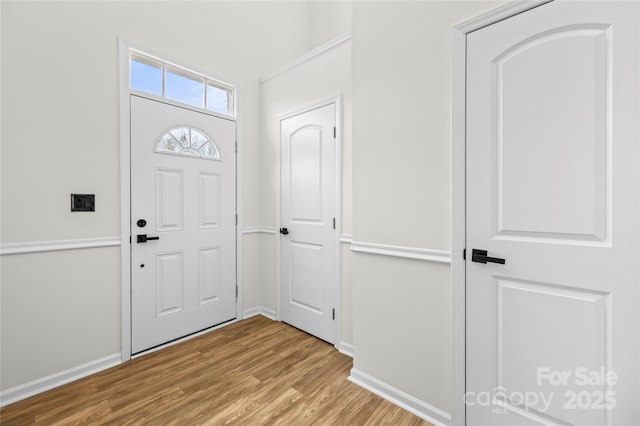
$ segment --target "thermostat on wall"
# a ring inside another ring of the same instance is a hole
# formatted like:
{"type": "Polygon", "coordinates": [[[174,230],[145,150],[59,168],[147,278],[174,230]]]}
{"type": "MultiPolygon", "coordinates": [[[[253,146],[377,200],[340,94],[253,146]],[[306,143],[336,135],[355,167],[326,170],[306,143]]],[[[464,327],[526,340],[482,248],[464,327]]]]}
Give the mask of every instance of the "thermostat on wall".
{"type": "Polygon", "coordinates": [[[91,212],[95,211],[95,194],[71,194],[71,212],[79,212],[83,211],[87,212],[91,212]]]}

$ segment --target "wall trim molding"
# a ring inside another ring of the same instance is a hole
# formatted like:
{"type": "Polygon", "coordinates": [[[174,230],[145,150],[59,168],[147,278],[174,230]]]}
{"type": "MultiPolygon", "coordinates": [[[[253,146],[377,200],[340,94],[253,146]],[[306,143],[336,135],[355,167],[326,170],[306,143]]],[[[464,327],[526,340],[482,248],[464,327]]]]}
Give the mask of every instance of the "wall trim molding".
{"type": "Polygon", "coordinates": [[[120,246],[121,244],[121,238],[118,236],[102,237],[76,239],[42,241],[14,243],[0,244],[0,256],[9,255],[70,250],[120,246]]]}
{"type": "Polygon", "coordinates": [[[451,425],[451,419],[449,414],[444,411],[417,399],[375,378],[352,367],[348,380],[362,387],[396,405],[437,426],[447,426],[451,425]]]}
{"type": "Polygon", "coordinates": [[[248,227],[244,227],[242,233],[245,234],[253,234],[257,233],[272,234],[276,234],[276,228],[272,227],[250,226],[246,226],[248,227]]]}
{"type": "Polygon", "coordinates": [[[349,41],[352,37],[350,33],[346,33],[331,40],[311,50],[283,66],[273,71],[259,79],[259,84],[263,84],[276,77],[287,72],[288,71],[340,45],[345,42],[349,41]]]}
{"type": "Polygon", "coordinates": [[[553,1],[554,0],[513,0],[508,3],[473,18],[467,20],[454,26],[454,30],[461,32],[465,34],[472,32],[513,16],[553,1]]]}
{"type": "Polygon", "coordinates": [[[0,406],[5,406],[46,391],[77,380],[121,364],[121,354],[117,353],[105,357],[52,374],[0,392],[0,406]]]}
{"type": "Polygon", "coordinates": [[[354,358],[354,349],[353,344],[344,341],[340,341],[338,345],[335,346],[338,351],[343,354],[352,358],[354,358]]]}
{"type": "Polygon", "coordinates": [[[243,313],[242,319],[246,319],[250,318],[254,316],[261,315],[267,318],[276,321],[276,316],[275,311],[267,308],[263,306],[256,306],[258,307],[249,308],[244,310],[243,313]]]}
{"type": "Polygon", "coordinates": [[[342,243],[348,244],[352,244],[353,242],[353,235],[351,234],[341,234],[339,237],[339,241],[342,243]]]}
{"type": "Polygon", "coordinates": [[[374,243],[357,241],[352,241],[350,249],[354,252],[403,258],[417,260],[450,264],[451,262],[451,253],[446,251],[437,250],[422,248],[408,247],[374,243]]]}

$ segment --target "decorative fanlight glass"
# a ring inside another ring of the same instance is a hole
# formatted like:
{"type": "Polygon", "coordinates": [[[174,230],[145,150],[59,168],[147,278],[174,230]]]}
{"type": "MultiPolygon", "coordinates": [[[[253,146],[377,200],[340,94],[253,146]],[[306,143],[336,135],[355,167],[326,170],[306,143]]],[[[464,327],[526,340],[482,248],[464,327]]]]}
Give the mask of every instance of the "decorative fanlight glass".
{"type": "Polygon", "coordinates": [[[213,160],[220,160],[219,150],[211,138],[202,131],[195,128],[187,127],[177,127],[164,134],[157,142],[155,151],[161,153],[197,157],[213,160]]]}

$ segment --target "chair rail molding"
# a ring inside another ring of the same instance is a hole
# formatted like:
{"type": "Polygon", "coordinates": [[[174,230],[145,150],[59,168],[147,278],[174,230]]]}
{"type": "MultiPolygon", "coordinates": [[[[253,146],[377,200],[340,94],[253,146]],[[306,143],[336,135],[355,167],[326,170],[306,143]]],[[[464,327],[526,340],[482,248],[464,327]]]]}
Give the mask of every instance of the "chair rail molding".
{"type": "Polygon", "coordinates": [[[254,226],[246,226],[245,228],[244,226],[242,233],[246,235],[247,234],[254,234],[258,233],[267,234],[276,234],[276,228],[272,227],[254,226]]]}
{"type": "Polygon", "coordinates": [[[409,247],[384,244],[356,241],[351,242],[351,249],[353,252],[395,257],[432,262],[451,264],[451,253],[446,251],[423,248],[409,247]]]}
{"type": "Polygon", "coordinates": [[[24,242],[16,243],[6,243],[0,245],[0,256],[22,254],[83,249],[120,246],[121,244],[121,238],[118,236],[102,237],[78,239],[53,240],[47,241],[24,242]]]}

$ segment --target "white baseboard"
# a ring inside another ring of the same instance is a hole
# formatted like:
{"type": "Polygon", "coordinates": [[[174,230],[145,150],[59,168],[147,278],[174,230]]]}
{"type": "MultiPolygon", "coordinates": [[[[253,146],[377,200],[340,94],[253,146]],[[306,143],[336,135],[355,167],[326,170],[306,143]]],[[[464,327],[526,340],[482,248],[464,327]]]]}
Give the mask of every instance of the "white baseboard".
{"type": "Polygon", "coordinates": [[[348,380],[391,402],[425,420],[437,426],[450,426],[451,422],[451,416],[442,410],[432,406],[409,395],[381,381],[352,367],[348,380]]]}
{"type": "Polygon", "coordinates": [[[32,396],[77,380],[118,365],[121,363],[121,354],[117,353],[54,374],[5,390],[0,393],[0,406],[5,406],[32,396]]]}
{"type": "Polygon", "coordinates": [[[275,321],[276,318],[275,311],[269,309],[262,306],[258,306],[244,310],[243,315],[243,320],[257,315],[261,315],[275,321]]]}
{"type": "Polygon", "coordinates": [[[336,345],[336,348],[339,352],[352,358],[354,358],[353,349],[353,344],[346,342],[343,341],[336,345]]]}

